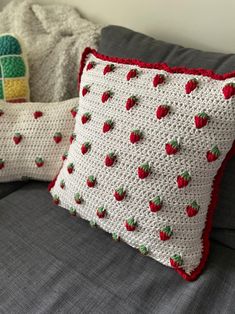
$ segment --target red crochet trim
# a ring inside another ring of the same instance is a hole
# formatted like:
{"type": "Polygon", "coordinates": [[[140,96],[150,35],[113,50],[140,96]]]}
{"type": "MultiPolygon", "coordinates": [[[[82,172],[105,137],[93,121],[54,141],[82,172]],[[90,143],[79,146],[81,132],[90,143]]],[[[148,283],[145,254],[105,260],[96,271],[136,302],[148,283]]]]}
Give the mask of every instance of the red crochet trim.
{"type": "MultiPolygon", "coordinates": [[[[82,57],[79,74],[78,75],[78,90],[80,85],[82,73],[85,66],[88,55],[91,54],[100,59],[106,61],[119,63],[123,64],[127,64],[136,65],[142,68],[148,68],[153,69],[164,70],[170,73],[180,73],[206,76],[216,80],[224,80],[230,78],[235,77],[235,71],[229,73],[223,74],[217,74],[210,70],[202,69],[203,68],[194,69],[183,67],[170,67],[164,63],[145,63],[139,60],[133,59],[124,59],[116,57],[111,57],[100,54],[95,50],[88,47],[84,51],[82,57]]],[[[222,163],[213,181],[211,197],[211,202],[208,207],[207,217],[204,229],[202,235],[203,244],[203,248],[202,257],[198,266],[190,275],[186,273],[183,269],[179,268],[175,270],[187,281],[192,281],[196,280],[201,273],[204,267],[208,257],[209,253],[210,244],[209,237],[212,227],[212,220],[215,209],[217,204],[220,185],[223,174],[227,163],[235,154],[235,140],[232,147],[228,153],[222,163]]]]}

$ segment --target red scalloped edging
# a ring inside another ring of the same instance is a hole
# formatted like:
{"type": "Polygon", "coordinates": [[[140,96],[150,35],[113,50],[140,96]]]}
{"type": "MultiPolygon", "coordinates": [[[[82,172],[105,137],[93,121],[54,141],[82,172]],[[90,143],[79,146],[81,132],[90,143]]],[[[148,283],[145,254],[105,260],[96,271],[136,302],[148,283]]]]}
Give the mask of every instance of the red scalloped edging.
{"type": "MultiPolygon", "coordinates": [[[[170,67],[165,63],[145,63],[139,60],[133,59],[127,59],[115,57],[111,57],[100,54],[95,50],[91,48],[87,47],[83,52],[80,66],[80,70],[78,76],[78,91],[80,86],[81,78],[86,62],[86,60],[89,54],[92,54],[99,59],[106,61],[119,63],[124,64],[136,65],[142,68],[164,70],[170,73],[181,73],[186,74],[206,76],[216,80],[223,80],[235,77],[235,70],[229,73],[221,74],[215,74],[212,70],[208,70],[200,68],[196,69],[183,67],[170,67]]],[[[231,149],[227,154],[215,176],[213,182],[212,187],[211,198],[211,202],[208,207],[207,217],[204,230],[202,234],[203,244],[203,248],[202,257],[199,264],[195,270],[189,275],[182,269],[175,269],[184,279],[188,281],[192,281],[196,280],[201,273],[204,267],[207,260],[209,254],[210,242],[209,237],[212,227],[212,221],[214,212],[217,204],[220,185],[224,170],[228,161],[235,155],[235,141],[234,141],[231,149]]]]}

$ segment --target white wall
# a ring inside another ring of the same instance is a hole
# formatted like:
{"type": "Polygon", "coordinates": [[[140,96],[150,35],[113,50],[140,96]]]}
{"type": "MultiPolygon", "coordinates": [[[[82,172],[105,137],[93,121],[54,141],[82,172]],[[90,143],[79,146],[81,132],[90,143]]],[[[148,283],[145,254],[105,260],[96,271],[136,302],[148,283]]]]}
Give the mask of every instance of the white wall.
{"type": "MultiPolygon", "coordinates": [[[[43,3],[64,3],[73,5],[78,7],[80,11],[84,16],[101,23],[112,24],[117,24],[131,28],[138,31],[143,32],[156,38],[180,44],[186,46],[208,50],[235,53],[235,0],[34,0],[43,3]]],[[[8,0],[0,0],[2,4],[8,0]]]]}

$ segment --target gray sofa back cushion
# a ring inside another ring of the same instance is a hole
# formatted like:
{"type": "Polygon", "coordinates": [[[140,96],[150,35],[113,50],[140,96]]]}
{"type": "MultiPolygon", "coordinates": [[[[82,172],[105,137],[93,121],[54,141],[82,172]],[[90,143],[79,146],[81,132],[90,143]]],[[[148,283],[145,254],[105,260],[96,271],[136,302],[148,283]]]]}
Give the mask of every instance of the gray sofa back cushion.
{"type": "MultiPolygon", "coordinates": [[[[185,48],[181,46],[154,39],[143,34],[135,32],[123,27],[110,25],[102,29],[100,42],[98,50],[101,54],[123,58],[139,59],[144,62],[154,63],[159,62],[167,63],[170,66],[183,66],[191,68],[199,68],[210,69],[219,74],[235,71],[235,54],[226,54],[200,51],[195,49],[185,48]]],[[[227,164],[221,184],[219,199],[212,226],[219,229],[212,232],[212,236],[218,241],[235,248],[235,213],[234,207],[235,201],[235,155],[227,164]],[[230,234],[228,238],[228,230],[234,229],[230,234]],[[234,241],[230,240],[232,236],[234,241]]]]}

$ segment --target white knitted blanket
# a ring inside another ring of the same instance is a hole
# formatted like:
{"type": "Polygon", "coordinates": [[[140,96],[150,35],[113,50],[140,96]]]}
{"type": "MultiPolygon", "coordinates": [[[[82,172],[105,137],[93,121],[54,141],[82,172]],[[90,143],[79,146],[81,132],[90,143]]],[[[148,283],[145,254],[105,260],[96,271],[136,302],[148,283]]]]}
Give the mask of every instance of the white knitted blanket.
{"type": "Polygon", "coordinates": [[[11,1],[0,13],[0,33],[15,33],[22,39],[25,45],[29,63],[30,77],[31,101],[46,102],[65,100],[77,96],[76,80],[79,67],[79,62],[81,54],[86,46],[95,46],[100,33],[100,26],[82,18],[77,10],[70,6],[64,5],[40,5],[33,3],[36,1],[11,1]]]}

